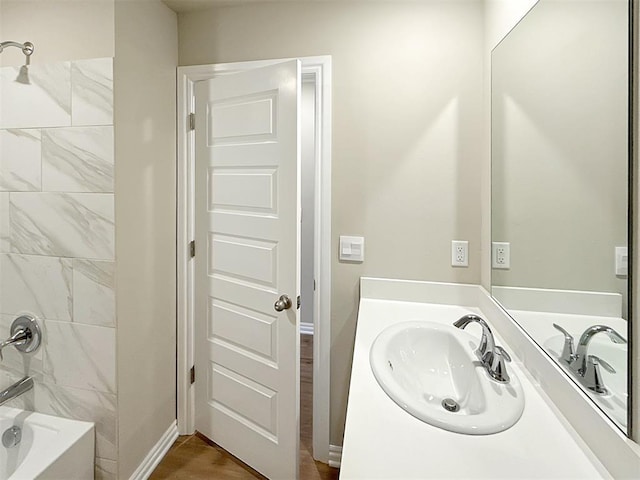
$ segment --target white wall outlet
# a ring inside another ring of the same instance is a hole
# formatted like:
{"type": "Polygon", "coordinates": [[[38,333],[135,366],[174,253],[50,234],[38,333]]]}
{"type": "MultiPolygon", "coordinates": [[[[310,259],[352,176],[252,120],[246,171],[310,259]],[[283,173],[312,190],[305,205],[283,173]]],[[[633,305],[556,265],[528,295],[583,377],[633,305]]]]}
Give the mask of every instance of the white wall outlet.
{"type": "Polygon", "coordinates": [[[616,276],[628,276],[628,249],[625,245],[621,247],[615,247],[615,272],[616,276]]]}
{"type": "Polygon", "coordinates": [[[510,242],[492,242],[492,268],[497,269],[510,269],[510,242]]]}
{"type": "Polygon", "coordinates": [[[459,241],[453,240],[451,248],[451,266],[457,266],[468,267],[468,241],[459,241]]]}

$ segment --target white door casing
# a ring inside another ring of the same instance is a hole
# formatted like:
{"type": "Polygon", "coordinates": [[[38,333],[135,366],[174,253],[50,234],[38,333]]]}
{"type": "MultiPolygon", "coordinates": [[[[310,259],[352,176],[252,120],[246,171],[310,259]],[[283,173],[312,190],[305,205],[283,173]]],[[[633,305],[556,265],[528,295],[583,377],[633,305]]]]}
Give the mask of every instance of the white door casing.
{"type": "MultiPolygon", "coordinates": [[[[195,86],[202,81],[279,63],[289,59],[265,60],[177,67],[177,83],[178,167],[177,171],[178,199],[177,235],[178,239],[177,278],[177,421],[179,432],[185,436],[195,432],[195,386],[192,382],[192,367],[195,363],[194,300],[194,259],[191,255],[190,243],[195,237],[195,131],[191,127],[191,113],[195,111],[195,86]]],[[[313,455],[315,459],[339,467],[338,447],[330,444],[330,399],[329,395],[330,387],[331,287],[331,263],[332,259],[331,228],[331,133],[332,104],[331,95],[332,64],[330,56],[299,57],[302,64],[303,79],[314,78],[316,94],[315,102],[316,156],[314,267],[316,275],[316,289],[314,297],[313,384],[313,455]]]]}
{"type": "Polygon", "coordinates": [[[280,64],[198,82],[195,88],[196,106],[195,225],[198,253],[195,263],[195,363],[198,376],[196,383],[196,429],[269,478],[294,479],[298,473],[299,417],[299,321],[295,298],[299,294],[300,236],[300,112],[301,69],[298,59],[280,64]],[[289,309],[276,313],[273,303],[283,294],[289,295],[294,305],[289,309]]]}

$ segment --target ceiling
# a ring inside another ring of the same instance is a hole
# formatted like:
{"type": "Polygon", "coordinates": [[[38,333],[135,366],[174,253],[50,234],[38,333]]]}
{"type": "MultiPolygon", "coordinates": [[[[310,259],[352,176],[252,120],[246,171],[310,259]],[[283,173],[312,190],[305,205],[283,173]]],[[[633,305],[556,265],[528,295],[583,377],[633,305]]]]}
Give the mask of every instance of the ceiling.
{"type": "MultiPolygon", "coordinates": [[[[179,13],[203,10],[218,6],[229,6],[253,3],[274,3],[274,0],[163,0],[163,2],[173,10],[179,13]]],[[[324,2],[335,1],[338,1],[336,0],[279,0],[278,3],[284,2],[295,3],[324,2]]],[[[395,1],[393,0],[338,0],[344,2],[346,1],[353,2],[366,2],[395,1]]],[[[417,2],[421,0],[413,0],[417,2]]]]}
{"type": "MultiPolygon", "coordinates": [[[[217,6],[223,6],[238,5],[250,3],[265,3],[274,0],[163,0],[163,2],[173,10],[180,13],[193,11],[204,10],[217,6]]],[[[290,2],[313,1],[319,1],[317,0],[284,0],[290,2]]]]}
{"type": "Polygon", "coordinates": [[[163,0],[163,2],[173,10],[177,12],[187,12],[207,9],[214,6],[241,3],[240,0],[233,1],[231,0],[163,0]]]}

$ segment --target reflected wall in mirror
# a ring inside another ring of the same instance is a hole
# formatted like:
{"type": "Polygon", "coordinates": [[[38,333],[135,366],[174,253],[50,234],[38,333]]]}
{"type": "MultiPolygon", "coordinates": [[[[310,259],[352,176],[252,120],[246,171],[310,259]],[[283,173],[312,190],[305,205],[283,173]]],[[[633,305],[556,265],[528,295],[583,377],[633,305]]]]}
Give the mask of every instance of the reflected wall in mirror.
{"type": "Polygon", "coordinates": [[[507,311],[619,427],[627,432],[627,302],[628,126],[628,1],[618,0],[540,0],[492,53],[492,294],[507,311]]]}

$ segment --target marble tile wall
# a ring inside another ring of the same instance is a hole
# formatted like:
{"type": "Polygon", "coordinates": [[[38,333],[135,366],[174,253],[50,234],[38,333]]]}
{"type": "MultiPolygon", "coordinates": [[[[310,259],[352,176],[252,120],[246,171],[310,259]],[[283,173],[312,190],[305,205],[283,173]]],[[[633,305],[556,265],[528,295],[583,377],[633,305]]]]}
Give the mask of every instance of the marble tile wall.
{"type": "Polygon", "coordinates": [[[113,63],[110,57],[27,67],[29,72],[12,67],[0,67],[0,250],[0,337],[7,337],[12,320],[21,313],[32,313],[39,319],[44,331],[44,343],[36,353],[25,356],[9,346],[0,365],[0,388],[4,388],[26,374],[34,376],[36,388],[14,402],[15,406],[70,418],[94,421],[96,425],[96,473],[98,478],[113,478],[117,463],[115,306],[114,283],[115,264],[114,199],[113,63]],[[16,81],[25,79],[26,72],[31,84],[16,81]]]}

